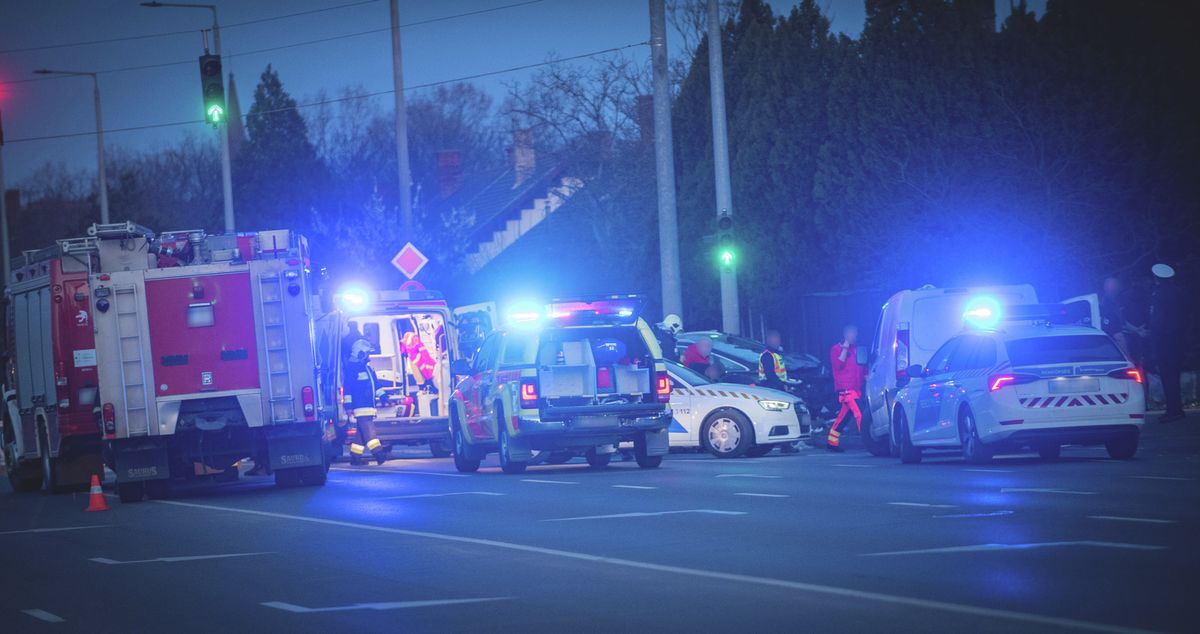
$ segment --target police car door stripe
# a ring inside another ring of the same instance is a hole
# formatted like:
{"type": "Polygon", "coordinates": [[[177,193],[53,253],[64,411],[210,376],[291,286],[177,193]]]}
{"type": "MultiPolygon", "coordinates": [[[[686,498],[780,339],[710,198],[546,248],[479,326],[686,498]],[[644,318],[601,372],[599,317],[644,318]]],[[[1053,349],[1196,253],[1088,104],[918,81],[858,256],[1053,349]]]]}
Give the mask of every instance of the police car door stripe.
{"type": "Polygon", "coordinates": [[[1089,405],[1094,405],[1096,404],[1089,395],[1083,395],[1081,398],[1089,405]]]}
{"type": "Polygon", "coordinates": [[[1102,405],[1108,405],[1109,403],[1105,398],[1105,396],[1101,394],[1096,394],[1098,395],[1095,395],[1096,400],[1102,405]]]}

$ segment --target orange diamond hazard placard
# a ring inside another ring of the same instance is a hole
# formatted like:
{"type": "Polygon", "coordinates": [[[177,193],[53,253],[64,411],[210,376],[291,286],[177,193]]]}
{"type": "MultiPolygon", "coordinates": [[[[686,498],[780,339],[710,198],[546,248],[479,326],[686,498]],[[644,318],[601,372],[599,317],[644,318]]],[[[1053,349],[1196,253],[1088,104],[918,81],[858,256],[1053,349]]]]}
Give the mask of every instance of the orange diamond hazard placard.
{"type": "Polygon", "coordinates": [[[423,268],[428,262],[428,258],[410,242],[405,245],[391,260],[392,265],[396,268],[410,280],[414,278],[423,268]]]}

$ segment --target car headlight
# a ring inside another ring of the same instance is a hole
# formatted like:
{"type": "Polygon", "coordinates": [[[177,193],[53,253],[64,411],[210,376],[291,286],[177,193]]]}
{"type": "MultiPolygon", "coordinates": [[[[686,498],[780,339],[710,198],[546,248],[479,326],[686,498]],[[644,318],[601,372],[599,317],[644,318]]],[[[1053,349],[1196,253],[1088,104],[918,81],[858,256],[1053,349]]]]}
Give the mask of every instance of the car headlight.
{"type": "Polygon", "coordinates": [[[770,411],[784,411],[790,408],[791,404],[790,402],[774,400],[761,400],[757,402],[763,409],[770,411]]]}

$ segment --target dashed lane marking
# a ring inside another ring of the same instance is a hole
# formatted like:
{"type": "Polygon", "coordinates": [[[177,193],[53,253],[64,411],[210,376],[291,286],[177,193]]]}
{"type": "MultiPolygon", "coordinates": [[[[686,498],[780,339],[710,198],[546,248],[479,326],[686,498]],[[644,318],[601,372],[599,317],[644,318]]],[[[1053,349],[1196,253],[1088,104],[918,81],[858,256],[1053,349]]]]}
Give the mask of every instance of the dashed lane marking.
{"type": "Polygon", "coordinates": [[[429,493],[384,497],[379,499],[388,500],[407,499],[428,498],[454,496],[467,495],[492,496],[501,496],[505,493],[481,491],[466,491],[464,492],[429,493]]]}
{"type": "Polygon", "coordinates": [[[658,488],[651,486],[629,485],[625,485],[619,484],[617,485],[612,485],[613,488],[618,488],[640,490],[653,490],[658,488]]]}
{"type": "Polygon", "coordinates": [[[877,464],[865,464],[843,463],[836,463],[829,466],[840,467],[863,468],[870,468],[877,467],[877,464]]]}
{"type": "Polygon", "coordinates": [[[395,602],[362,603],[343,606],[336,606],[316,608],[311,608],[280,601],[264,602],[260,605],[293,613],[315,613],[360,610],[388,610],[421,608],[508,600],[512,597],[493,597],[487,598],[453,599],[395,602]]]}
{"type": "Polygon", "coordinates": [[[917,503],[913,502],[889,502],[888,505],[898,506],[932,508],[956,508],[956,505],[943,504],[917,503]]]}
{"type": "Polygon", "coordinates": [[[521,479],[522,482],[549,484],[572,485],[578,484],[578,482],[568,481],[555,480],[539,479],[521,479]]]}
{"type": "Polygon", "coordinates": [[[962,470],[965,472],[988,473],[1012,473],[1012,470],[1002,469],[971,468],[966,468],[962,470]]]}
{"type": "Polygon", "coordinates": [[[1058,494],[1081,495],[1095,495],[1097,492],[1068,490],[1049,488],[1001,488],[1000,493],[1039,493],[1058,494]]]}
{"type": "Polygon", "coordinates": [[[65,619],[47,611],[39,609],[26,609],[21,612],[39,620],[50,623],[60,623],[65,622],[65,619]]]}
{"type": "Polygon", "coordinates": [[[636,518],[682,514],[700,514],[733,516],[746,515],[746,512],[736,511],[728,511],[705,509],[693,509],[689,510],[681,510],[654,512],[637,512],[614,514],[545,519],[541,521],[571,521],[605,519],[636,518]]]}
{"type": "Polygon", "coordinates": [[[786,498],[790,497],[789,495],[779,494],[762,493],[744,492],[738,492],[733,495],[752,497],[777,498],[786,498]]]}
{"type": "Polygon", "coordinates": [[[374,469],[352,468],[330,468],[331,471],[358,473],[385,474],[392,475],[420,475],[444,477],[454,477],[459,478],[472,477],[468,474],[402,470],[386,468],[374,469]]]}
{"type": "Polygon", "coordinates": [[[64,527],[46,528],[42,528],[18,530],[13,530],[0,532],[0,535],[21,534],[46,533],[53,532],[68,531],[89,529],[98,528],[106,528],[110,525],[91,525],[87,526],[64,527]]]}
{"type": "Polygon", "coordinates": [[[1044,542],[1005,544],[993,543],[951,547],[868,553],[860,554],[864,557],[877,557],[928,554],[939,554],[981,552],[1042,549],[1049,548],[1083,546],[1088,547],[1146,551],[1165,550],[1164,546],[1097,541],[1076,541],[1044,542]]]}
{"type": "Polygon", "coordinates": [[[934,515],[933,518],[972,518],[995,517],[1011,515],[1015,512],[1008,510],[1000,510],[1000,511],[973,513],[934,515]]]}
{"type": "Polygon", "coordinates": [[[1136,475],[1128,477],[1139,479],[1161,480],[1172,481],[1193,481],[1194,478],[1167,476],[1136,475]]]}
{"type": "Polygon", "coordinates": [[[1149,518],[1140,518],[1100,515],[1088,516],[1089,519],[1115,521],[1143,523],[1158,524],[1176,524],[1177,520],[1172,520],[1149,518]]]}
{"type": "Polygon", "coordinates": [[[779,479],[783,476],[774,475],[752,474],[732,473],[734,474],[719,474],[714,477],[719,478],[738,478],[736,477],[745,478],[772,479],[779,479]]]}
{"type": "Polygon", "coordinates": [[[642,570],[728,583],[738,583],[861,601],[869,601],[918,609],[1055,627],[1079,629],[1116,634],[1145,634],[1145,630],[1059,617],[890,594],[781,579],[639,561],[488,539],[395,528],[330,519],[169,500],[155,500],[157,504],[266,517],[419,538],[502,549],[511,551],[642,570]]]}
{"type": "Polygon", "coordinates": [[[251,552],[247,553],[236,553],[192,556],[178,556],[139,560],[122,561],[99,557],[95,558],[90,558],[89,561],[109,565],[119,565],[153,563],[173,563],[204,560],[220,559],[275,554],[271,552],[251,552]]]}

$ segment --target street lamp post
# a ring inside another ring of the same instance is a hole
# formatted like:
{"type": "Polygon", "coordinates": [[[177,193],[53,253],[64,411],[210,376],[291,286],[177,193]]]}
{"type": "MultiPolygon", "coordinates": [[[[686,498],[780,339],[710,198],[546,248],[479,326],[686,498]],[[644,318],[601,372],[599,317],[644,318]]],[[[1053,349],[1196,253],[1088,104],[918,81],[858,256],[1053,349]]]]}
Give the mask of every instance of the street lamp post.
{"type": "MultiPolygon", "coordinates": [[[[228,132],[228,124],[226,120],[222,120],[217,124],[222,156],[222,178],[224,205],[224,228],[226,233],[235,233],[231,171],[231,163],[228,132]]],[[[142,2],[141,6],[152,8],[185,8],[210,10],[213,18],[212,27],[214,48],[213,52],[216,56],[221,56],[221,46],[220,31],[216,5],[207,4],[149,2],[142,2]]]]}
{"type": "Polygon", "coordinates": [[[34,71],[34,74],[76,76],[88,76],[93,80],[94,94],[94,102],[97,149],[99,198],[101,223],[106,224],[110,222],[105,164],[105,156],[100,92],[98,85],[98,76],[96,72],[71,71],[40,69],[34,71]]]}

